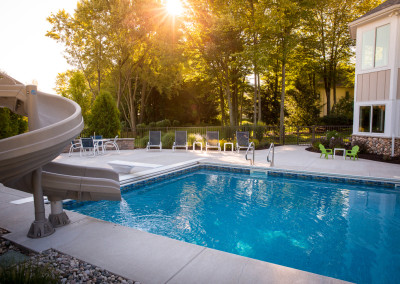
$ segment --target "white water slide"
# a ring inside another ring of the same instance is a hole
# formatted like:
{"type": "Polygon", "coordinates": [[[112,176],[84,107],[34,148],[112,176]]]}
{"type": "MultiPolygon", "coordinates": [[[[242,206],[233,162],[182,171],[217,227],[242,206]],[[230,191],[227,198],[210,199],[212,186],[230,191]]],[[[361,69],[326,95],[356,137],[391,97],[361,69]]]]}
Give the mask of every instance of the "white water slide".
{"type": "Polygon", "coordinates": [[[48,236],[54,232],[54,228],[69,224],[69,219],[63,210],[62,199],[90,200],[94,201],[101,200],[121,200],[119,177],[117,173],[110,169],[75,166],[52,162],[74,138],[80,134],[84,124],[79,105],[72,101],[60,96],[47,94],[36,90],[36,86],[30,85],[26,86],[14,79],[0,72],[0,107],[6,107],[15,113],[28,116],[29,132],[19,135],[0,140],[0,182],[6,186],[34,194],[35,219],[28,233],[29,237],[36,238],[48,236]],[[43,195],[46,195],[51,203],[51,213],[46,220],[45,213],[43,195]]]}

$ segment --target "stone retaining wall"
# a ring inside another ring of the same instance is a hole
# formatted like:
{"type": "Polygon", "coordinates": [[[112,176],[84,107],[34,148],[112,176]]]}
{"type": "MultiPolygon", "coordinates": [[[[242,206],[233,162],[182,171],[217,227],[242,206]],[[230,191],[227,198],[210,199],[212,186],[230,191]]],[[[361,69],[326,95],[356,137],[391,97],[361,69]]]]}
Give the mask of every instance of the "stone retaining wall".
{"type": "MultiPolygon", "coordinates": [[[[352,138],[352,144],[357,141],[364,143],[367,147],[367,151],[370,153],[387,156],[391,156],[392,150],[392,139],[390,138],[373,137],[361,136],[353,135],[352,138]]],[[[400,156],[400,139],[396,137],[395,142],[395,151],[394,155],[396,156],[400,156]]]]}
{"type": "MultiPolygon", "coordinates": [[[[117,144],[120,150],[131,150],[135,149],[135,147],[134,142],[135,138],[120,138],[117,140],[117,144]]],[[[69,144],[64,148],[63,153],[69,153],[69,152],[71,145],[72,144],[69,144]]],[[[75,143],[79,143],[79,139],[75,139],[75,143]]],[[[77,152],[77,150],[74,151],[77,152]]],[[[111,148],[110,149],[111,151],[111,148]]]]}

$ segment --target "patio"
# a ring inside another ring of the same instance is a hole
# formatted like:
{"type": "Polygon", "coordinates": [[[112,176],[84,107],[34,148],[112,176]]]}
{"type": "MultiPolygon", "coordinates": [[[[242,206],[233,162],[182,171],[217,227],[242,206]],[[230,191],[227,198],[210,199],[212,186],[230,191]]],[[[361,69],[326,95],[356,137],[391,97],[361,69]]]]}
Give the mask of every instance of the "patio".
{"type": "MultiPolygon", "coordinates": [[[[241,283],[256,283],[277,282],[292,283],[296,282],[319,283],[342,283],[342,281],[269,263],[243,257],[179,241],[102,221],[73,212],[67,212],[71,220],[71,224],[57,229],[53,235],[39,240],[25,237],[33,218],[33,201],[21,200],[32,195],[8,188],[0,185],[0,226],[12,232],[4,237],[25,247],[38,252],[53,248],[59,251],[101,267],[124,277],[145,283],[226,283],[230,282],[241,283]],[[21,202],[9,203],[17,200],[21,202]]],[[[62,163],[111,168],[106,162],[117,160],[148,164],[160,164],[159,168],[152,168],[137,166],[133,168],[130,174],[121,174],[120,179],[122,183],[152,175],[179,167],[199,162],[230,164],[249,166],[249,161],[244,160],[244,152],[239,154],[229,151],[219,153],[215,151],[201,152],[164,150],[160,152],[156,150],[147,152],[143,149],[122,151],[119,155],[114,151],[109,151],[104,155],[92,157],[80,157],[78,152],[69,157],[62,153],[55,161],[62,163]]],[[[303,146],[284,146],[275,148],[275,169],[304,171],[343,175],[351,175],[384,179],[394,179],[400,181],[400,165],[389,164],[365,160],[349,161],[337,155],[335,160],[319,158],[320,154],[305,151],[303,146]]],[[[255,160],[255,167],[269,167],[266,160],[267,150],[256,151],[255,160]]],[[[49,212],[48,204],[45,212],[49,212]]]]}

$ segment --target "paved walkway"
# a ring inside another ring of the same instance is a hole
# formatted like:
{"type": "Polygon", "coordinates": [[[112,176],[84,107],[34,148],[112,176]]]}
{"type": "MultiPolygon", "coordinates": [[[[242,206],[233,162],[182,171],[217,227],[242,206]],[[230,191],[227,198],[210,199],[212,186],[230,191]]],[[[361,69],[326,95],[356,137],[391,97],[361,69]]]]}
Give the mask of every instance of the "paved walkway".
{"type": "MultiPolygon", "coordinates": [[[[144,283],[300,283],[341,283],[341,281],[294,269],[231,254],[183,242],[102,221],[73,212],[67,212],[72,222],[67,226],[57,229],[53,235],[42,239],[30,239],[25,236],[34,217],[33,202],[29,202],[30,194],[0,186],[0,226],[10,231],[6,238],[28,248],[39,252],[51,248],[104,268],[116,274],[144,283]]],[[[249,165],[242,154],[231,152],[187,152],[180,150],[173,152],[169,150],[147,152],[141,149],[133,151],[109,152],[105,155],[94,157],[80,157],[78,152],[71,157],[64,153],[56,158],[57,162],[90,166],[108,167],[107,162],[115,160],[121,160],[140,163],[162,165],[158,169],[140,166],[134,167],[131,173],[120,175],[121,181],[149,175],[160,169],[167,169],[198,161],[240,165],[249,165]]],[[[285,146],[275,148],[275,168],[284,169],[351,175],[389,179],[400,179],[400,165],[395,165],[365,160],[351,161],[338,157],[334,160],[319,159],[319,154],[305,151],[305,147],[295,146],[285,146]]],[[[267,150],[256,151],[255,161],[257,166],[268,167],[266,160],[267,150]]],[[[50,209],[46,204],[46,212],[49,213],[50,209]]]]}

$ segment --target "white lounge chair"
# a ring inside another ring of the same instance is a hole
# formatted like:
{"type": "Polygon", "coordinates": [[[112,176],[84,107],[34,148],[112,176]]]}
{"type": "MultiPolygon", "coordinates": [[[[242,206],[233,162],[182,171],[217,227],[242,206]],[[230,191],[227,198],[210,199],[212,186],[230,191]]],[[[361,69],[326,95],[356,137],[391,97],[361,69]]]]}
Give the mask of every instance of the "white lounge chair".
{"type": "Polygon", "coordinates": [[[209,147],[210,148],[215,148],[219,150],[217,151],[221,151],[221,149],[219,139],[219,132],[217,131],[207,131],[206,136],[206,153],[209,147]]]}
{"type": "Polygon", "coordinates": [[[147,151],[152,148],[159,148],[161,152],[162,150],[161,133],[161,131],[149,131],[149,141],[147,145],[146,150],[147,151]]]}
{"type": "Polygon", "coordinates": [[[114,139],[114,140],[109,141],[105,142],[103,147],[106,151],[108,147],[115,148],[119,154],[120,152],[117,142],[118,136],[118,134],[114,139]]]}
{"type": "Polygon", "coordinates": [[[185,148],[187,152],[188,148],[187,135],[187,131],[175,131],[175,141],[173,144],[172,149],[174,152],[176,148],[185,148]]]}
{"type": "Polygon", "coordinates": [[[236,141],[237,139],[236,145],[236,149],[239,154],[240,150],[241,149],[246,149],[247,151],[249,144],[249,132],[247,131],[242,131],[244,132],[237,131],[236,134],[236,141]]]}

